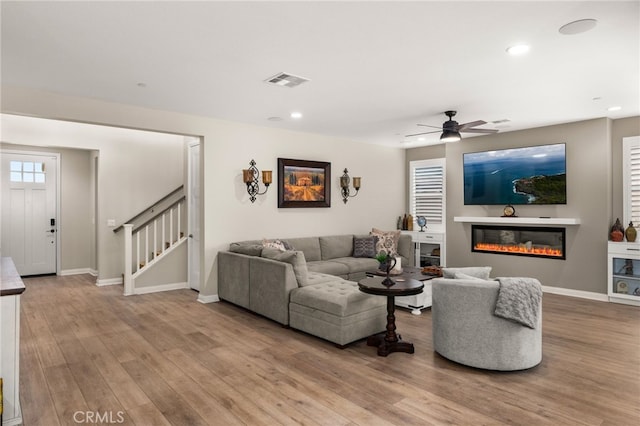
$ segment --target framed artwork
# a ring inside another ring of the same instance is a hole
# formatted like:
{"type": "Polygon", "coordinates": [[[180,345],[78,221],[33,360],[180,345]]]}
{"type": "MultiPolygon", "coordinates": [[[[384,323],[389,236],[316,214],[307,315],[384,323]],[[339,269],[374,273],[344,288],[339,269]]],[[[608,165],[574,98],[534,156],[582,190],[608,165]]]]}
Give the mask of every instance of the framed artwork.
{"type": "Polygon", "coordinates": [[[278,208],[287,208],[330,207],[330,201],[331,163],[315,161],[278,158],[278,208]]]}

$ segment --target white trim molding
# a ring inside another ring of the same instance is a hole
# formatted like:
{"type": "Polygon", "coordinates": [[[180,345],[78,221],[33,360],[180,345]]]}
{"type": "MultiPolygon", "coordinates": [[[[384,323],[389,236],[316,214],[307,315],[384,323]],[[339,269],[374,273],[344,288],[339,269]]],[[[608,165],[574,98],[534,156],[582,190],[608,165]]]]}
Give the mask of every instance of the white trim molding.
{"type": "Polygon", "coordinates": [[[179,283],[172,283],[146,287],[138,287],[133,290],[134,294],[140,295],[144,294],[176,290],[189,288],[187,282],[181,282],[179,283]]]}
{"type": "Polygon", "coordinates": [[[598,293],[579,290],[548,286],[542,285],[543,292],[547,293],[567,296],[586,299],[607,302],[609,301],[607,294],[598,293]]]}
{"type": "Polygon", "coordinates": [[[96,279],[96,286],[120,285],[124,284],[123,283],[123,280],[120,276],[120,278],[100,279],[96,279]]]}
{"type": "Polygon", "coordinates": [[[205,295],[199,294],[197,301],[204,304],[219,302],[220,300],[217,294],[213,295],[205,295]]]}
{"type": "Polygon", "coordinates": [[[89,268],[78,268],[76,269],[69,269],[60,271],[59,275],[62,276],[76,275],[85,274],[89,274],[93,276],[97,276],[97,271],[93,269],[89,268]]]}

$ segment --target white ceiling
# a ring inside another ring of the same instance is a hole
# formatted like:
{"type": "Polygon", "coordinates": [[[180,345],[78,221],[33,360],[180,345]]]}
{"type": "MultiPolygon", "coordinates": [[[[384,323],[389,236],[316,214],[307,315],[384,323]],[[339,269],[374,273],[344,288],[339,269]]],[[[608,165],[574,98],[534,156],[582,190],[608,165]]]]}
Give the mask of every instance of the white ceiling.
{"type": "Polygon", "coordinates": [[[2,84],[27,87],[128,104],[401,147],[410,147],[437,143],[439,134],[429,135],[425,142],[403,136],[423,130],[415,124],[441,125],[445,110],[458,110],[457,122],[511,120],[503,124],[482,126],[498,128],[502,132],[601,117],[619,118],[640,115],[640,2],[549,1],[295,2],[163,2],[1,2],[2,84]],[[262,81],[282,71],[308,78],[312,81],[292,89],[268,85],[262,81]],[[598,25],[591,31],[575,35],[561,35],[557,29],[569,22],[587,18],[597,19],[598,25]],[[528,55],[517,57],[506,55],[505,48],[522,41],[532,46],[528,55]],[[303,119],[294,120],[288,116],[293,111],[303,112],[303,119]],[[606,111],[609,106],[622,106],[619,112],[606,111]],[[283,121],[269,121],[270,117],[281,117],[283,121]]]}

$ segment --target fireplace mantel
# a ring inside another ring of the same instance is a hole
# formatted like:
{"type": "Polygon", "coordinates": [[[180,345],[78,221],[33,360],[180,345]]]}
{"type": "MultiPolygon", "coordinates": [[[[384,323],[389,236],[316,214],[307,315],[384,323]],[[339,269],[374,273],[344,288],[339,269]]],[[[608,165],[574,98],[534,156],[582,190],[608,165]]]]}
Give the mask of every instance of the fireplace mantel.
{"type": "Polygon", "coordinates": [[[536,217],[478,217],[456,216],[454,218],[454,222],[485,224],[501,224],[506,225],[510,224],[515,225],[580,225],[580,218],[558,218],[536,217]]]}

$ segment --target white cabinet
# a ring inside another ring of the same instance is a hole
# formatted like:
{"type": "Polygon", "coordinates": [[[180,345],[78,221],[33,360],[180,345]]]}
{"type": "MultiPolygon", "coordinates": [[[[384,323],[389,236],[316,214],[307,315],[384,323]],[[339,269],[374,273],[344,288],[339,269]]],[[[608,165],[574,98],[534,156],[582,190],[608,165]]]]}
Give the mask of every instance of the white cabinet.
{"type": "Polygon", "coordinates": [[[628,242],[608,242],[608,296],[610,301],[614,302],[640,306],[640,243],[636,242],[632,243],[628,242]]]}
{"type": "MultiPolygon", "coordinates": [[[[445,234],[441,232],[402,231],[402,233],[411,235],[415,246],[415,264],[411,266],[419,267],[430,266],[445,266],[445,234]]],[[[423,292],[418,295],[395,297],[395,305],[411,309],[413,314],[419,315],[422,309],[432,306],[432,299],[431,284],[428,279],[424,284],[423,292]]]]}
{"type": "Polygon", "coordinates": [[[445,246],[445,234],[442,232],[431,232],[427,231],[423,232],[417,231],[402,231],[402,233],[411,235],[415,246],[415,267],[434,266],[442,266],[446,265],[445,246]]]}

